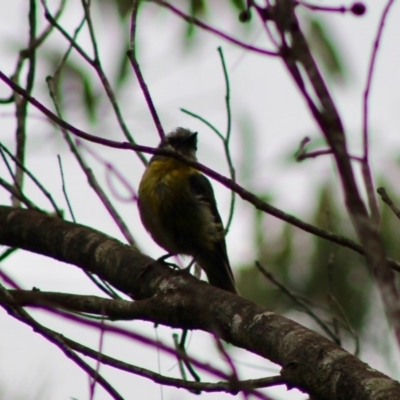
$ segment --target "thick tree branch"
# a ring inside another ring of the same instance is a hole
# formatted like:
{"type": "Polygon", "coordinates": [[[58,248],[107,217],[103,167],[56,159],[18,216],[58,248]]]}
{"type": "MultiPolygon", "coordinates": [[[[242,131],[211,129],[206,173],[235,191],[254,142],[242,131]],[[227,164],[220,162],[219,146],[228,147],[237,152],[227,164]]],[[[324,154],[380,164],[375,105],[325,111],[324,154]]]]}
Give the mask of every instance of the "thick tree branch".
{"type": "Polygon", "coordinates": [[[68,310],[74,312],[93,314],[113,320],[123,320],[146,319],[149,310],[152,306],[153,298],[133,302],[125,300],[104,298],[92,295],[83,295],[55,292],[44,292],[35,289],[33,290],[8,290],[13,297],[16,303],[21,306],[43,306],[68,310]]]}
{"type": "Polygon", "coordinates": [[[282,375],[290,385],[304,390],[319,399],[330,400],[345,398],[351,393],[353,399],[400,399],[400,385],[386,376],[370,368],[355,357],[328,340],[300,325],[236,295],[215,288],[184,273],[172,270],[144,255],[134,248],[123,244],[95,230],[34,211],[17,209],[1,206],[0,211],[0,244],[24,249],[75,265],[96,274],[136,300],[148,300],[142,319],[175,327],[208,331],[231,343],[268,359],[282,366],[282,375]]]}

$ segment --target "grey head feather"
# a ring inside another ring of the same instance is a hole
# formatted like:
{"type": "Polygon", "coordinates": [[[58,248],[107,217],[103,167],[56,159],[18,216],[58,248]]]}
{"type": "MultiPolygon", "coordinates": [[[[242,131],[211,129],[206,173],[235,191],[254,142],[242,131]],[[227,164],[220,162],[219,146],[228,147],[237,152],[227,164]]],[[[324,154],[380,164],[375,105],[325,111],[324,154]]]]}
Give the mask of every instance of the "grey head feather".
{"type": "MultiPolygon", "coordinates": [[[[164,140],[161,141],[158,148],[163,149],[168,149],[176,151],[189,158],[196,160],[197,140],[197,132],[193,132],[186,128],[178,127],[173,131],[166,136],[164,140]]],[[[155,159],[159,159],[159,157],[154,157],[155,159]]]]}

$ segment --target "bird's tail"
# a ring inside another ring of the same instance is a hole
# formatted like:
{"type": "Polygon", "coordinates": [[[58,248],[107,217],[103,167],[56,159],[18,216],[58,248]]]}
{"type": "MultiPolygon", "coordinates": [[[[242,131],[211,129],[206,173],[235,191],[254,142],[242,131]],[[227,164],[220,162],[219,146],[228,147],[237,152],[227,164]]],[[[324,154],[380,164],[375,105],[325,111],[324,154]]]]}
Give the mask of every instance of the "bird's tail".
{"type": "Polygon", "coordinates": [[[237,294],[239,293],[235,285],[233,274],[227,257],[221,249],[217,249],[210,251],[210,250],[202,252],[196,257],[196,261],[199,266],[204,270],[207,276],[209,283],[214,286],[227,291],[237,294]]]}

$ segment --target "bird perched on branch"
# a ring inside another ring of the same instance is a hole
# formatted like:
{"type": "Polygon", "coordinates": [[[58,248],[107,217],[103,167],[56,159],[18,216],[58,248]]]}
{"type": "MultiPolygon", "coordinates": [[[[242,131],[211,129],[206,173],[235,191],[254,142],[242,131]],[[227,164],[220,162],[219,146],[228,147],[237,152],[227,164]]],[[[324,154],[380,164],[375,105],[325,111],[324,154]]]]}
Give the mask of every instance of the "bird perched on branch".
{"type": "MultiPolygon", "coordinates": [[[[140,182],[138,200],[139,211],[142,222],[156,243],[167,251],[170,256],[179,254],[193,256],[196,262],[205,272],[210,284],[230,292],[237,293],[227,253],[223,225],[217,207],[211,183],[203,174],[183,162],[169,156],[154,155],[151,159],[140,182]]],[[[163,139],[157,148],[174,150],[192,160],[196,161],[197,139],[197,133],[183,128],[178,128],[163,139]]]]}

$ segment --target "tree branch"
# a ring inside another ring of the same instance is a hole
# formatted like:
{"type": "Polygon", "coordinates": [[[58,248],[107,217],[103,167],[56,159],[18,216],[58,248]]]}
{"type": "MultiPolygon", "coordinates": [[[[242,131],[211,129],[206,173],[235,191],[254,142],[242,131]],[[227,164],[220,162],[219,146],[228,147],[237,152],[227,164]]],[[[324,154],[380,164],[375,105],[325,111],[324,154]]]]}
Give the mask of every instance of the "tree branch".
{"type": "MultiPolygon", "coordinates": [[[[181,271],[175,271],[141,253],[133,247],[124,245],[114,239],[95,230],[34,211],[0,206],[0,244],[24,249],[75,265],[96,274],[136,300],[149,300],[143,310],[142,319],[182,329],[198,329],[210,332],[231,343],[266,358],[283,367],[282,375],[291,387],[296,387],[325,400],[347,398],[349,393],[354,394],[353,399],[400,399],[400,385],[383,374],[371,368],[338,346],[314,332],[288,319],[275,314],[265,308],[233,294],[215,288],[181,271]]],[[[56,263],[56,269],[62,265],[56,263]]]]}

